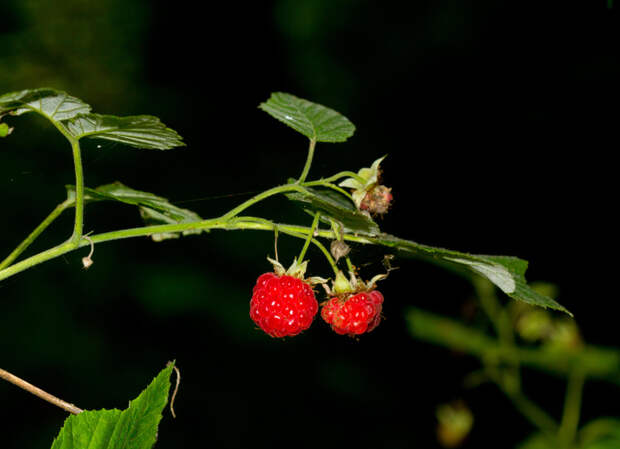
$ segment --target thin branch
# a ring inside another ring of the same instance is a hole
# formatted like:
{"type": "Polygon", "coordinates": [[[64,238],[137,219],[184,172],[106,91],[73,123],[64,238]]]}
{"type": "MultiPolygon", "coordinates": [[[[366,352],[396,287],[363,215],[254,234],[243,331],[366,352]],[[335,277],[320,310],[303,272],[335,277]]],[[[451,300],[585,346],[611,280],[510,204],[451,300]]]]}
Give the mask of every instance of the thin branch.
{"type": "Polygon", "coordinates": [[[73,414],[78,414],[84,411],[73,404],[72,404],[62,400],[48,393],[37,387],[14,375],[0,368],[0,378],[4,379],[9,382],[29,392],[34,395],[59,407],[73,414]]]}
{"type": "Polygon", "coordinates": [[[541,431],[552,437],[556,437],[559,427],[557,422],[545,411],[538,405],[526,396],[518,389],[504,381],[502,373],[485,363],[486,371],[489,376],[512,402],[514,405],[529,422],[541,431]]]}
{"type": "Polygon", "coordinates": [[[20,245],[15,248],[15,250],[0,263],[0,270],[1,270],[7,267],[23,253],[36,239],[62,212],[73,204],[73,200],[67,200],[60,204],[42,221],[20,245]]]}
{"type": "Polygon", "coordinates": [[[581,404],[583,392],[583,388],[585,381],[585,376],[578,368],[569,374],[565,398],[563,413],[559,431],[559,438],[569,446],[575,439],[578,427],[581,408],[581,404]]]}

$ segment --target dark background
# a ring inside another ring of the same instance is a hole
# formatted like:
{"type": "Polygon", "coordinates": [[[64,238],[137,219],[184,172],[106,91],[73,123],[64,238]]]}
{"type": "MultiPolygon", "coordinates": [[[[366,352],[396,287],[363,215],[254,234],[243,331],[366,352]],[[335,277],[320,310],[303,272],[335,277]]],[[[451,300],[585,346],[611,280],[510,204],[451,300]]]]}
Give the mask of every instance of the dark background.
{"type": "MultiPolygon", "coordinates": [[[[394,208],[381,224],[384,231],[422,243],[475,253],[513,255],[529,260],[528,281],[550,281],[560,286],[559,302],[574,312],[588,342],[610,346],[619,344],[610,302],[615,301],[603,257],[611,201],[617,101],[616,86],[620,70],[618,12],[604,1],[562,2],[291,0],[197,4],[186,2],[100,0],[55,2],[6,0],[0,4],[0,93],[45,86],[65,90],[91,104],[95,112],[122,115],[153,114],[185,137],[188,147],[166,152],[132,150],[109,143],[86,143],[83,152],[86,185],[92,187],[118,180],[134,188],[159,194],[206,217],[215,217],[252,195],[300,174],[306,155],[306,140],[256,108],[272,91],[285,91],[337,109],[357,125],[356,135],[344,144],[319,144],[310,178],[363,167],[386,153],[384,181],[394,189],[394,208]]],[[[410,304],[456,317],[473,291],[465,280],[423,262],[396,260],[399,269],[380,287],[386,296],[385,320],[376,331],[356,341],[333,334],[321,320],[299,337],[277,342],[257,331],[248,316],[248,302],[256,277],[271,268],[264,257],[273,254],[273,236],[267,232],[219,232],[156,244],[145,238],[97,245],[92,269],[81,270],[81,252],[58,258],[0,283],[0,366],[83,408],[124,408],[168,361],[175,358],[183,374],[174,420],[165,414],[157,447],[356,447],[389,448],[435,447],[435,407],[441,403],[464,397],[477,418],[466,449],[497,442],[495,430],[502,429],[502,447],[512,447],[533,430],[493,386],[466,391],[460,382],[479,362],[411,339],[403,315],[410,304]]],[[[63,198],[74,173],[68,146],[46,122],[33,116],[6,119],[16,131],[0,143],[0,188],[3,192],[0,249],[7,255],[63,198]]],[[[48,448],[66,414],[5,383],[0,385],[2,448],[48,448]]],[[[86,207],[85,230],[98,232],[140,225],[138,213],[129,206],[103,203],[86,207]]],[[[563,381],[533,376],[527,391],[559,418],[563,395],[563,381]]],[[[277,220],[309,224],[309,218],[280,198],[255,208],[253,213],[277,220]]],[[[73,214],[66,212],[27,253],[32,255],[69,237],[73,214]]],[[[584,419],[618,412],[604,402],[606,387],[595,385],[586,389],[584,419]]],[[[368,265],[366,279],[379,271],[382,250],[354,247],[354,262],[368,265]]],[[[285,262],[298,254],[301,242],[284,237],[279,240],[280,258],[285,262]]],[[[310,249],[312,275],[330,275],[320,253],[310,249]]]]}

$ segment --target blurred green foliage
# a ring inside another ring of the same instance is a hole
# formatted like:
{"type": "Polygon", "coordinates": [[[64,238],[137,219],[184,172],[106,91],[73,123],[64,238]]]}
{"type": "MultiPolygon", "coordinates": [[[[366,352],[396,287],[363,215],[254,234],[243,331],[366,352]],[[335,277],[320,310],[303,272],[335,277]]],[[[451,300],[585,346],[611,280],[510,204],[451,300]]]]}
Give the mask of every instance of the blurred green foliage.
{"type": "Polygon", "coordinates": [[[9,1],[4,2],[2,9],[8,13],[8,20],[3,23],[10,28],[0,34],[0,68],[0,84],[5,91],[37,87],[52,87],[73,92],[77,96],[85,95],[102,110],[116,106],[122,102],[131,102],[133,96],[143,94],[135,87],[144,75],[144,60],[150,9],[147,1],[137,0],[127,2],[116,0],[91,1],[87,0],[71,0],[60,2],[50,2],[42,0],[9,1]]]}

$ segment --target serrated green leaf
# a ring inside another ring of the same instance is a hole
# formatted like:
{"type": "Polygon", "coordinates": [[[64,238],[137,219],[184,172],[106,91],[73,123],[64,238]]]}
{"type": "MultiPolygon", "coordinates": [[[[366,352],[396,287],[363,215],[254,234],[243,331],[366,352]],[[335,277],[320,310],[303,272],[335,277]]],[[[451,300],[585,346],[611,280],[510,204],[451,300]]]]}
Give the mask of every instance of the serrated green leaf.
{"type": "Polygon", "coordinates": [[[122,412],[116,409],[111,410],[85,411],[78,415],[69,417],[52,445],[52,449],[71,449],[84,448],[88,449],[103,448],[107,448],[113,433],[115,427],[122,412]]]}
{"type": "Polygon", "coordinates": [[[136,148],[165,150],[181,146],[185,146],[180,135],[173,130],[167,127],[156,117],[145,115],[122,117],[90,113],[91,107],[79,99],[71,96],[65,92],[47,88],[41,88],[8,93],[0,96],[0,115],[7,113],[18,115],[29,112],[36,112],[44,116],[75,138],[97,138],[122,143],[136,148]]]}
{"type": "Polygon", "coordinates": [[[299,203],[303,206],[310,209],[310,212],[313,216],[315,211],[321,212],[321,221],[330,224],[330,218],[334,219],[342,224],[345,232],[355,233],[359,235],[372,236],[377,236],[380,232],[378,225],[367,215],[357,210],[350,200],[345,196],[340,193],[330,190],[320,190],[306,187],[305,192],[293,192],[285,195],[290,199],[299,203]]]}
{"type": "Polygon", "coordinates": [[[309,138],[321,142],[343,142],[353,135],[355,127],[347,118],[330,108],[299,98],[287,93],[277,92],[272,94],[267,101],[260,104],[259,108],[309,138]]]}
{"type": "MultiPolygon", "coordinates": [[[[169,202],[166,198],[160,197],[149,192],[135,190],[119,182],[115,182],[92,189],[88,187],[84,189],[84,199],[85,203],[108,200],[117,201],[127,204],[134,205],[139,207],[141,216],[147,224],[151,225],[162,224],[176,224],[200,221],[201,217],[191,210],[180,208],[169,202]]],[[[165,234],[156,234],[152,235],[153,240],[158,241],[168,238],[176,238],[181,234],[177,233],[167,233],[165,234]]],[[[71,185],[66,185],[68,200],[75,200],[75,187],[71,185]]],[[[182,232],[183,235],[196,234],[204,232],[200,230],[187,230],[182,232]]]]}
{"type": "Polygon", "coordinates": [[[382,234],[374,241],[396,249],[400,255],[405,257],[420,258],[440,263],[464,268],[470,272],[482,276],[492,282],[510,297],[536,306],[558,310],[573,316],[567,309],[553,299],[542,295],[533,290],[527,283],[524,276],[528,265],[527,261],[515,257],[503,256],[496,256],[469,254],[437,247],[433,247],[402,239],[386,234],[382,234]]]}
{"type": "Polygon", "coordinates": [[[31,89],[8,93],[0,96],[0,114],[10,112],[14,115],[19,115],[29,112],[36,112],[46,117],[53,122],[58,122],[72,118],[80,114],[90,113],[91,107],[78,98],[71,96],[65,92],[49,88],[41,88],[37,89],[31,89]]]}
{"type": "Polygon", "coordinates": [[[85,411],[77,415],[73,415],[68,418],[53,443],[51,449],[150,449],[156,441],[158,425],[162,417],[162,411],[167,403],[170,386],[170,376],[173,368],[172,364],[163,370],[137,398],[130,402],[129,407],[122,411],[114,409],[110,410],[85,411]]]}
{"type": "Polygon", "coordinates": [[[122,117],[96,114],[81,114],[63,123],[68,130],[75,138],[94,138],[108,140],[125,144],[136,148],[165,150],[181,146],[185,146],[180,135],[175,131],[167,127],[156,117],[146,115],[122,117]]]}

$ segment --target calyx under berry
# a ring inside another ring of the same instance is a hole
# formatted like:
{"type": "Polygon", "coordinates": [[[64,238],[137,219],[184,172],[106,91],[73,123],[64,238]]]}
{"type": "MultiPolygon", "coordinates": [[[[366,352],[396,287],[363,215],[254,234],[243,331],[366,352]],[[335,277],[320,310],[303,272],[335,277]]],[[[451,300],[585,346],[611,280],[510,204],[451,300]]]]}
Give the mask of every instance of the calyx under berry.
{"type": "Polygon", "coordinates": [[[370,281],[366,282],[356,276],[354,272],[349,272],[349,276],[348,280],[346,276],[342,271],[338,271],[335,279],[332,283],[331,289],[327,284],[322,284],[328,295],[329,296],[337,296],[344,297],[353,294],[372,291],[376,288],[376,282],[387,278],[387,274],[380,274],[373,277],[370,281]]]}
{"type": "Polygon", "coordinates": [[[305,279],[305,273],[307,269],[308,261],[303,261],[300,264],[296,258],[288,269],[285,269],[283,265],[278,261],[267,257],[268,261],[272,264],[274,269],[274,273],[279,276],[287,275],[295,278],[303,280],[308,283],[312,285],[317,284],[324,284],[329,280],[316,276],[305,279]]]}

